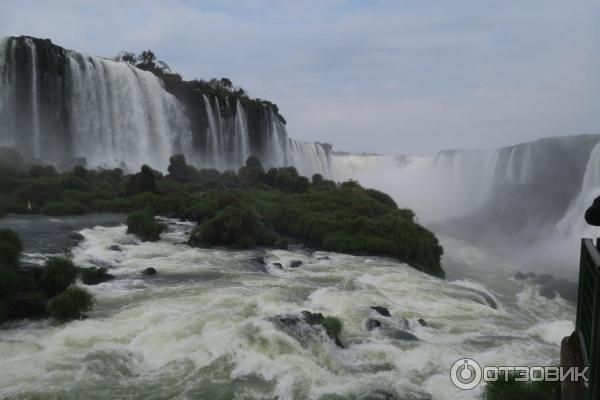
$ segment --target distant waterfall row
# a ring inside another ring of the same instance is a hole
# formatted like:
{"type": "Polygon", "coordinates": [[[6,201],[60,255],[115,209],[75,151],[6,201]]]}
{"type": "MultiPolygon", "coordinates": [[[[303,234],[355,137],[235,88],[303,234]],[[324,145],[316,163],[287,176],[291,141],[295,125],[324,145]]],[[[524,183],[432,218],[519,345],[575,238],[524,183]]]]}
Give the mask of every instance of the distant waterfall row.
{"type": "Polygon", "coordinates": [[[201,95],[201,103],[195,109],[183,104],[164,88],[163,82],[150,72],[143,71],[128,64],[65,50],[47,40],[25,37],[0,39],[0,146],[16,147],[24,156],[60,165],[84,159],[90,167],[122,167],[128,170],[137,170],[143,163],[164,171],[172,154],[183,153],[189,161],[201,167],[214,167],[220,169],[238,169],[249,155],[257,155],[266,166],[295,166],[301,173],[309,176],[315,173],[331,176],[329,149],[324,145],[298,142],[288,138],[284,124],[268,106],[262,107],[250,117],[239,100],[201,95]]]}
{"type": "Polygon", "coordinates": [[[270,107],[263,107],[258,114],[253,117],[255,127],[249,127],[249,118],[241,102],[237,100],[233,103],[228,99],[221,99],[216,96],[202,95],[206,124],[199,130],[204,130],[204,134],[198,136],[205,141],[199,147],[205,150],[195,155],[195,163],[204,166],[213,166],[219,169],[237,168],[251,155],[259,156],[265,167],[292,166],[297,168],[300,174],[310,177],[313,173],[320,173],[328,177],[333,174],[329,151],[326,145],[296,141],[288,137],[284,124],[270,107]]]}
{"type": "MultiPolygon", "coordinates": [[[[551,138],[504,148],[485,150],[455,150],[443,151],[432,157],[420,156],[391,156],[336,154],[333,158],[337,179],[342,180],[352,177],[367,185],[387,191],[402,205],[414,209],[423,222],[439,222],[452,218],[468,216],[478,213],[480,217],[489,221],[499,218],[503,224],[513,223],[523,229],[530,225],[535,229],[545,224],[556,224],[574,203],[582,189],[588,192],[597,193],[600,186],[600,172],[596,171],[600,158],[600,146],[591,152],[600,140],[600,135],[581,135],[570,137],[551,138]]],[[[592,195],[588,194],[583,203],[588,203],[592,195]]]]}

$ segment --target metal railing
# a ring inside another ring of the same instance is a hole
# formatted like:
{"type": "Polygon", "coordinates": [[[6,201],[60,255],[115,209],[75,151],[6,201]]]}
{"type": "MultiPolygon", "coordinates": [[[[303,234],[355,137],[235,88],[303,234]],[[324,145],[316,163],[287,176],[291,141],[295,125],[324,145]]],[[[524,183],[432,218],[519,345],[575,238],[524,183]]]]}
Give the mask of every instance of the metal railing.
{"type": "Polygon", "coordinates": [[[600,240],[595,244],[591,239],[582,239],[581,249],[576,324],[576,330],[580,344],[584,365],[589,368],[588,373],[589,382],[586,399],[591,400],[600,400],[600,254],[599,250],[600,240]]]}

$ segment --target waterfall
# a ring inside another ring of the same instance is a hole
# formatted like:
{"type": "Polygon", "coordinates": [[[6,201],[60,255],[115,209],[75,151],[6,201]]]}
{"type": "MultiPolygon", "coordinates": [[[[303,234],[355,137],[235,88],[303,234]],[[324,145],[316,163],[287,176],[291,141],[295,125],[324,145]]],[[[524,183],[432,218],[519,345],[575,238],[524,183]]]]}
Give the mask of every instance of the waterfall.
{"type": "Polygon", "coordinates": [[[188,151],[191,135],[183,110],[174,97],[164,90],[158,78],[149,72],[142,71],[128,64],[74,53],[68,56],[72,79],[70,104],[73,130],[73,149],[77,156],[86,158],[91,166],[118,166],[122,164],[130,170],[138,169],[141,164],[147,164],[155,168],[164,170],[170,156],[175,153],[188,151]]]}
{"type": "Polygon", "coordinates": [[[41,141],[39,117],[38,96],[37,92],[38,88],[38,79],[37,56],[36,47],[31,39],[26,39],[26,43],[29,48],[31,60],[31,98],[33,134],[33,154],[38,159],[41,155],[41,141]]]}
{"type": "Polygon", "coordinates": [[[257,155],[266,168],[294,165],[304,176],[320,173],[326,177],[332,176],[329,146],[320,144],[304,143],[288,138],[283,120],[268,103],[257,100],[242,101],[234,96],[218,96],[197,92],[190,94],[198,97],[197,102],[183,96],[185,104],[166,89],[161,79],[152,74],[125,63],[63,49],[47,40],[25,37],[0,39],[0,145],[14,146],[28,159],[38,159],[58,166],[85,160],[89,167],[119,167],[135,172],[143,163],[165,172],[171,155],[181,152],[195,166],[222,170],[239,168],[250,155],[257,155]]]}
{"type": "Polygon", "coordinates": [[[248,131],[246,115],[244,109],[238,99],[236,103],[235,120],[235,132],[234,159],[237,165],[242,165],[250,155],[249,135],[248,131]]]}
{"type": "MultiPolygon", "coordinates": [[[[213,111],[209,100],[207,96],[203,94],[203,99],[205,106],[205,110],[207,115],[208,123],[208,134],[207,155],[207,159],[210,159],[212,165],[220,167],[219,162],[221,158],[222,153],[220,151],[219,139],[218,132],[213,111]]],[[[218,102],[217,104],[217,110],[218,108],[218,102]]]]}

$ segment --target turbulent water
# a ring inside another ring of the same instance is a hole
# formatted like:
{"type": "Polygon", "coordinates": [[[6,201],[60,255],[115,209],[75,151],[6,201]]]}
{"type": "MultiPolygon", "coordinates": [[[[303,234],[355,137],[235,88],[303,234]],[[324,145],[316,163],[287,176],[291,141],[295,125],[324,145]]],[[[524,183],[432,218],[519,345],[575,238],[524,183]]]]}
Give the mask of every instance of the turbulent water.
{"type": "Polygon", "coordinates": [[[91,287],[97,303],[87,319],[59,325],[49,321],[15,323],[0,331],[0,398],[104,399],[108,398],[255,399],[385,398],[412,399],[479,399],[481,389],[462,391],[452,387],[448,376],[451,363],[468,355],[483,364],[552,365],[558,357],[560,339],[572,330],[573,307],[559,298],[552,301],[540,298],[534,285],[510,279],[514,268],[454,240],[442,239],[447,252],[443,261],[449,273],[448,281],[438,280],[392,260],[318,252],[313,254],[287,251],[233,251],[191,248],[184,244],[191,224],[169,221],[169,230],[158,243],[140,243],[121,226],[83,229],[85,240],[72,250],[74,261],[83,266],[98,265],[98,261],[111,264],[116,280],[91,287]],[[344,322],[341,340],[346,348],[340,349],[320,329],[304,325],[290,328],[278,323],[281,316],[296,315],[305,310],[336,316],[344,322]],[[420,339],[416,342],[394,339],[395,330],[407,331],[420,339]],[[365,323],[368,318],[378,318],[384,326],[368,332],[365,323]],[[383,317],[368,307],[376,305],[388,307],[392,317],[383,317]],[[140,272],[147,267],[157,268],[158,276],[146,277],[140,272]],[[302,260],[302,267],[290,268],[290,260],[302,260]],[[115,243],[122,248],[121,252],[108,250],[115,243]],[[257,261],[257,257],[265,257],[266,266],[257,261]]]}
{"type": "Polygon", "coordinates": [[[533,280],[520,281],[510,278],[520,269],[560,272],[573,281],[580,235],[595,236],[600,232],[585,225],[582,213],[600,191],[600,134],[555,138],[496,149],[443,151],[435,156],[391,156],[332,153],[329,145],[298,142],[288,137],[283,119],[267,104],[258,110],[228,98],[198,94],[194,108],[168,91],[156,76],[127,64],[66,50],[38,38],[0,39],[0,146],[14,146],[27,157],[61,165],[83,160],[91,167],[121,167],[133,171],[145,163],[164,172],[171,154],[182,153],[197,167],[238,168],[251,153],[259,156],[265,166],[295,166],[303,176],[318,173],[335,180],[358,179],[363,185],[389,192],[401,207],[408,207],[440,236],[445,253],[442,261],[448,280],[432,278],[394,260],[296,251],[233,251],[190,248],[185,244],[191,224],[169,220],[169,232],[157,243],[141,243],[127,234],[119,216],[63,218],[13,217],[0,220],[0,226],[13,228],[26,238],[25,263],[42,263],[45,257],[70,247],[75,263],[84,266],[109,266],[116,279],[91,288],[97,303],[87,319],[61,325],[48,321],[10,323],[0,328],[0,398],[97,399],[115,398],[246,399],[479,399],[481,390],[463,391],[451,387],[449,369],[458,358],[472,357],[483,365],[555,365],[561,338],[573,331],[574,307],[561,298],[542,299],[533,280]],[[281,322],[299,317],[303,310],[339,317],[343,323],[342,350],[318,328],[301,322],[291,325],[281,322]],[[522,257],[495,257],[487,250],[501,247],[522,257]],[[387,306],[393,316],[379,316],[370,306],[387,306]],[[366,320],[376,317],[383,327],[368,331],[366,320]],[[140,274],[147,267],[157,268],[159,275],[149,278],[140,274]],[[71,230],[81,231],[86,240],[75,244],[71,230]],[[302,260],[302,267],[290,268],[291,260],[302,260]],[[123,251],[109,250],[116,243],[123,251]],[[406,341],[407,334],[420,340],[406,341]]]}

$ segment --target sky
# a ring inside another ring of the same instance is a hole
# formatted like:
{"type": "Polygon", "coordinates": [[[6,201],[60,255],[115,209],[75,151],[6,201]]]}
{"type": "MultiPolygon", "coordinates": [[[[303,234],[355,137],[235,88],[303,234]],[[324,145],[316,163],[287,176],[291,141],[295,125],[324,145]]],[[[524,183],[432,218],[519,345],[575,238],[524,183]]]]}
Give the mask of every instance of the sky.
{"type": "Polygon", "coordinates": [[[58,0],[54,1],[0,0],[0,35],[28,35],[47,38],[64,47],[109,58],[124,50],[138,52],[149,48],[186,79],[228,77],[252,96],[275,101],[287,121],[288,135],[300,140],[330,142],[336,150],[390,154],[432,154],[441,149],[498,147],[550,136],[600,132],[600,0],[458,0],[446,1],[412,0],[320,0],[316,1],[250,0],[197,1],[187,0],[154,1],[117,0],[90,1],[58,0]]]}

